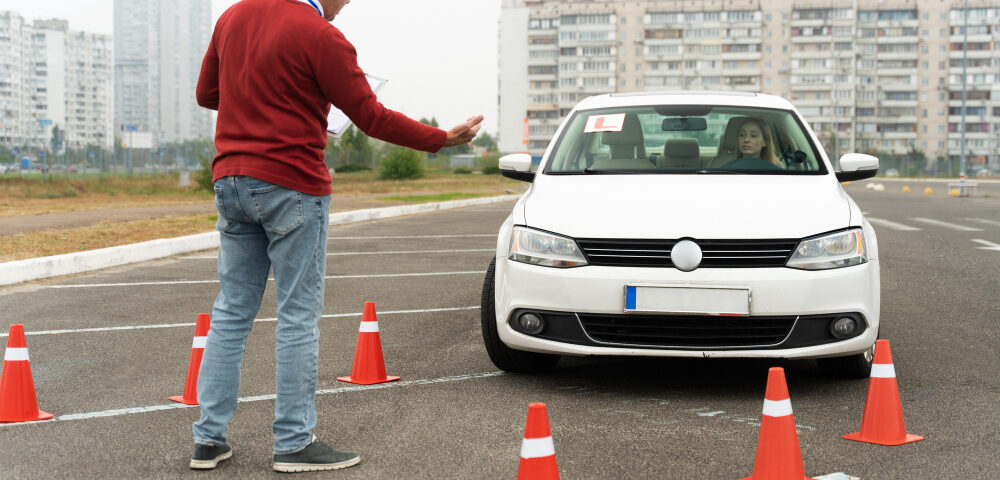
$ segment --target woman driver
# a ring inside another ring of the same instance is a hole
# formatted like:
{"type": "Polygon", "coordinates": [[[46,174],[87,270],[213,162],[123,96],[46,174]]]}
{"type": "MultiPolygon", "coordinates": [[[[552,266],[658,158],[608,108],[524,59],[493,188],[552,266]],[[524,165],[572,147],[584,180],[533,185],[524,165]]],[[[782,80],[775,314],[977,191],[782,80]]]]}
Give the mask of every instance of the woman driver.
{"type": "Polygon", "coordinates": [[[774,151],[773,135],[771,135],[770,130],[766,128],[764,122],[758,119],[750,119],[743,122],[738,133],[738,148],[737,159],[744,158],[759,158],[767,161],[780,168],[785,168],[785,166],[778,158],[774,151]]]}

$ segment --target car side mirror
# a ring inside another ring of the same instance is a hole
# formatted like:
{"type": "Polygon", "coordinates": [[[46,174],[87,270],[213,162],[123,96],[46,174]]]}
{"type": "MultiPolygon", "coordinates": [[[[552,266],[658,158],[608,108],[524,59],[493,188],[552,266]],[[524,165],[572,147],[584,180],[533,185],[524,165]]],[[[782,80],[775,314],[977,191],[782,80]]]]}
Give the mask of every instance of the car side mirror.
{"type": "Polygon", "coordinates": [[[532,158],[530,154],[524,153],[516,153],[504,156],[499,159],[499,166],[501,175],[505,177],[517,180],[532,182],[535,176],[535,172],[531,172],[532,158]]]}
{"type": "Polygon", "coordinates": [[[879,166],[879,158],[870,155],[857,153],[849,153],[844,155],[840,159],[840,171],[836,172],[836,176],[839,182],[862,180],[873,177],[877,174],[879,166]]]}

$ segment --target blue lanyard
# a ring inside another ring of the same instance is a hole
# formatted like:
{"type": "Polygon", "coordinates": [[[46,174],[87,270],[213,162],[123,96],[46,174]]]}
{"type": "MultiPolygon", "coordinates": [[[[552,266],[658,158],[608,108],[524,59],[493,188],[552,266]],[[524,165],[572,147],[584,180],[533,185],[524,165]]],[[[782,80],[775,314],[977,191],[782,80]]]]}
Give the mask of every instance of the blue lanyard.
{"type": "Polygon", "coordinates": [[[305,0],[308,4],[314,8],[319,13],[321,17],[323,16],[323,12],[315,2],[315,0],[305,0]]]}

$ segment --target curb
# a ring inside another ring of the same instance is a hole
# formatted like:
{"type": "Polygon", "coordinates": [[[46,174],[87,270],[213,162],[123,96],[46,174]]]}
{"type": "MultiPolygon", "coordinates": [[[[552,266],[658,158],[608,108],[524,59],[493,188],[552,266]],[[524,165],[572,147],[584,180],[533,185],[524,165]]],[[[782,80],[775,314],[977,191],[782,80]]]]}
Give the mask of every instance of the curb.
{"type": "MultiPolygon", "coordinates": [[[[80,273],[202,250],[207,250],[219,247],[219,233],[216,231],[173,238],[162,239],[80,252],[0,263],[0,286],[53,277],[80,273]]],[[[332,213],[329,217],[330,226],[339,225],[445,210],[497,203],[518,199],[521,195],[504,195],[490,197],[378,208],[332,213]]]]}

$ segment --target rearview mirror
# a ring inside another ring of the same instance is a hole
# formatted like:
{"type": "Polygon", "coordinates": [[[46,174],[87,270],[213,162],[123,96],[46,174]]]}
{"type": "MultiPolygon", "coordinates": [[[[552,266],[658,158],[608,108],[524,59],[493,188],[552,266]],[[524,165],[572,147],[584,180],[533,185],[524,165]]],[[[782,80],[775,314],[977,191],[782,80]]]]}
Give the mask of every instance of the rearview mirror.
{"type": "Polygon", "coordinates": [[[501,175],[505,177],[517,180],[532,182],[536,173],[530,171],[532,163],[532,158],[530,154],[524,153],[516,153],[504,156],[499,159],[499,166],[501,175]]]}
{"type": "Polygon", "coordinates": [[[661,127],[663,131],[703,131],[707,129],[707,123],[704,118],[696,117],[692,118],[684,117],[679,117],[675,118],[667,118],[663,120],[661,127]]]}
{"type": "Polygon", "coordinates": [[[843,155],[840,159],[840,171],[836,172],[837,179],[841,182],[848,181],[855,181],[870,178],[876,175],[879,167],[879,158],[870,155],[857,153],[850,153],[843,155]]]}

